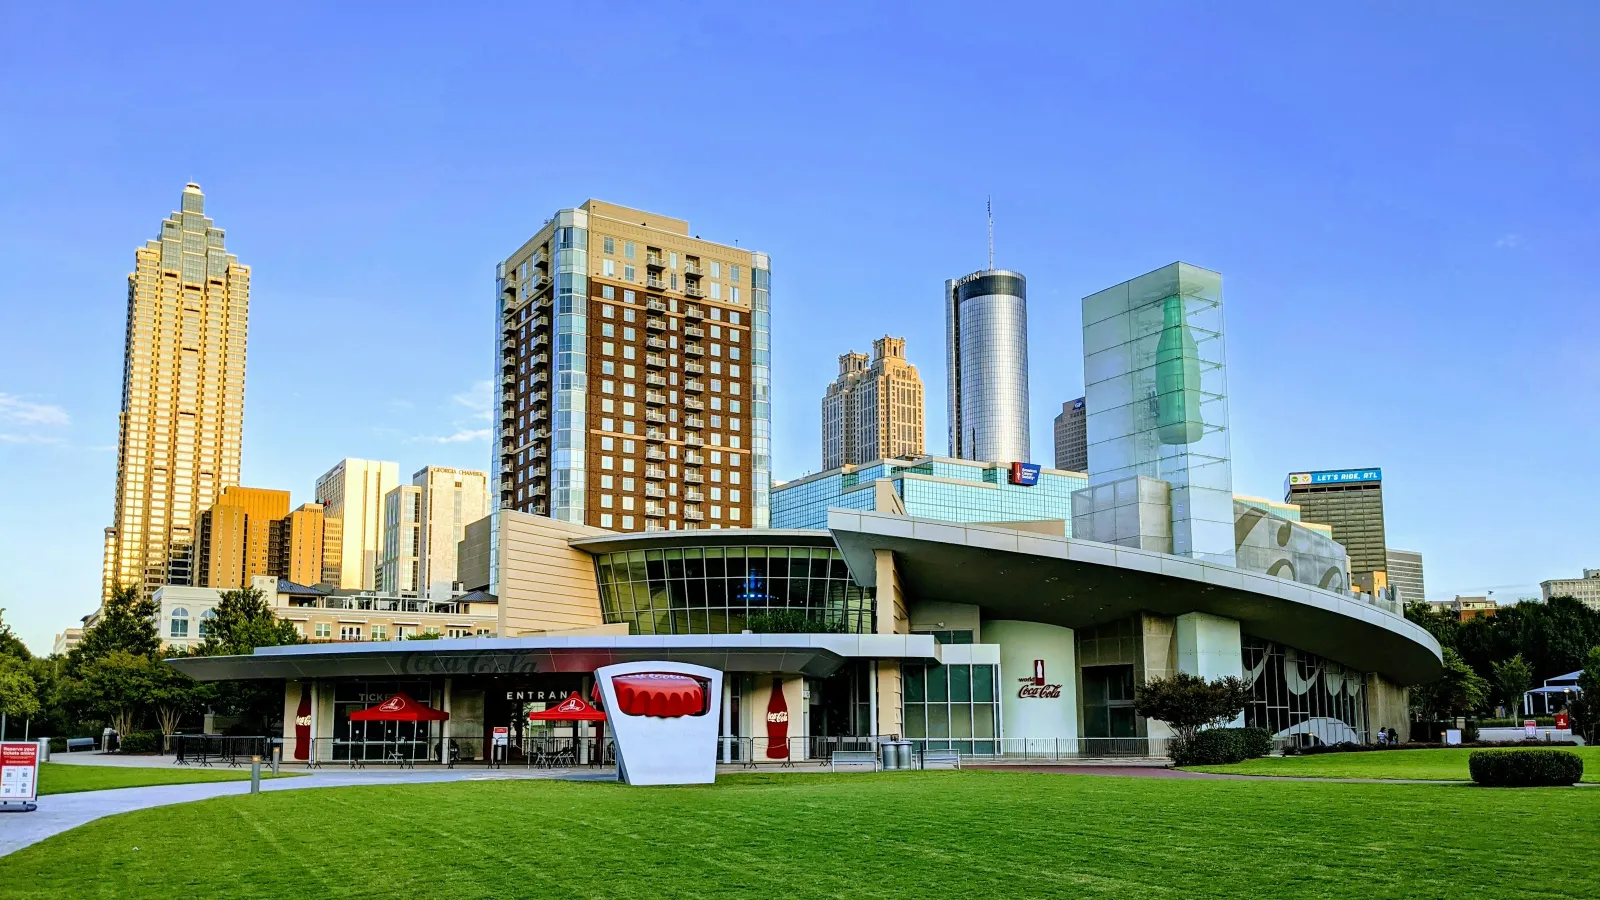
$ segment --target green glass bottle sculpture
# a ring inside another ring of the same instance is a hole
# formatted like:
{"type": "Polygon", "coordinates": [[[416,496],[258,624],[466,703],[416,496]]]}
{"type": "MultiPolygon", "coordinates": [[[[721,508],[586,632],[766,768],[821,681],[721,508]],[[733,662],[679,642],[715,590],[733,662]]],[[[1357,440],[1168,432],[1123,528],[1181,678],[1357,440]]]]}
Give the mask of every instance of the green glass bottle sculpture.
{"type": "Polygon", "coordinates": [[[1158,437],[1162,444],[1172,445],[1193,443],[1201,438],[1203,430],[1200,412],[1200,373],[1197,346],[1185,317],[1182,296],[1174,295],[1163,300],[1164,323],[1156,354],[1156,380],[1158,400],[1158,437]]]}

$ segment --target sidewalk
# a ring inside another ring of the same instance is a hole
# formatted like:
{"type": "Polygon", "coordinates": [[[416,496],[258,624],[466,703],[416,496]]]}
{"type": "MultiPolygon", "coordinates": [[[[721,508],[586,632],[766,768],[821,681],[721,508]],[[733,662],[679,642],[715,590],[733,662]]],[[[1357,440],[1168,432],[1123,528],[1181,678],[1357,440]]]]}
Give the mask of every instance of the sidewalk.
{"type": "MultiPolygon", "coordinates": [[[[52,836],[106,816],[153,807],[249,793],[249,779],[238,781],[152,786],[42,796],[34,813],[0,813],[0,856],[4,856],[52,836]]],[[[334,771],[318,771],[292,778],[265,780],[260,784],[262,792],[367,785],[436,783],[468,781],[541,779],[614,781],[615,770],[594,771],[550,770],[341,769],[334,771]]],[[[155,757],[133,757],[149,767],[155,757]]]]}

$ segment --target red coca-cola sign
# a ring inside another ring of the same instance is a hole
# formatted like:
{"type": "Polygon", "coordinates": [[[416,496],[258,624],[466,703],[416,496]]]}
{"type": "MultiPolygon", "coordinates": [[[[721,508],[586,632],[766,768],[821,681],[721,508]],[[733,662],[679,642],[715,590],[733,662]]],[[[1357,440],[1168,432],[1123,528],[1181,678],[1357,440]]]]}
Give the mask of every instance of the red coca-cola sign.
{"type": "Polygon", "coordinates": [[[295,740],[294,759],[302,761],[308,760],[311,743],[311,711],[310,690],[308,686],[301,685],[301,695],[295,718],[295,740]]]}
{"type": "Polygon", "coordinates": [[[619,711],[627,715],[667,718],[704,714],[707,707],[707,697],[704,686],[698,679],[689,676],[669,673],[642,673],[616,676],[611,681],[616,694],[619,711]]]}
{"type": "Polygon", "coordinates": [[[1059,698],[1061,694],[1062,684],[1048,684],[1045,673],[1045,662],[1041,659],[1035,659],[1034,664],[1034,670],[1032,675],[1017,679],[1022,683],[1017,696],[1022,699],[1042,699],[1059,698]]]}
{"type": "Polygon", "coordinates": [[[789,759],[789,750],[787,743],[789,724],[789,715],[783,690],[782,678],[774,678],[766,715],[767,743],[766,756],[770,759],[789,759]]]}

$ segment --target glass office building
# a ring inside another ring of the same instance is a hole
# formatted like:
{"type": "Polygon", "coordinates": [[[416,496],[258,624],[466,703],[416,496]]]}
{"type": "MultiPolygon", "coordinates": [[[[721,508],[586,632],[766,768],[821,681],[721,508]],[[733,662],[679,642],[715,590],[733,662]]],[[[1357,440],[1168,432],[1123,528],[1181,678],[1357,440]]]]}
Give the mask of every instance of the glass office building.
{"type": "Polygon", "coordinates": [[[1026,461],[1030,458],[1028,356],[1025,278],[1018,272],[985,269],[945,283],[949,436],[949,452],[952,457],[975,460],[1026,461]]]}
{"type": "Polygon", "coordinates": [[[772,528],[817,529],[827,528],[827,511],[832,508],[885,511],[897,501],[909,516],[963,523],[1063,520],[1070,537],[1071,495],[1088,484],[1083,474],[1042,468],[1034,485],[1013,484],[1011,465],[938,457],[924,457],[915,459],[886,459],[859,466],[847,466],[775,486],[772,493],[772,528]],[[880,497],[880,480],[894,493],[894,498],[880,497]]]}
{"type": "Polygon", "coordinates": [[[1141,476],[1166,481],[1171,487],[1172,553],[1231,565],[1234,561],[1232,480],[1228,430],[1221,275],[1180,261],[1084,298],[1083,311],[1089,483],[1097,486],[1141,476]]]}

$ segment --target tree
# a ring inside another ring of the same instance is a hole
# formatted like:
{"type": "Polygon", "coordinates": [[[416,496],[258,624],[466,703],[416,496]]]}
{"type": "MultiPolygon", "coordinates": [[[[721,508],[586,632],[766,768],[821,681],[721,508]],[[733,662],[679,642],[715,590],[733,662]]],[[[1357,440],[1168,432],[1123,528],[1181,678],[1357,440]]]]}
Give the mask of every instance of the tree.
{"type": "Polygon", "coordinates": [[[4,622],[4,608],[0,608],[0,658],[10,657],[26,661],[32,659],[32,655],[22,641],[16,637],[9,625],[4,622]]]}
{"type": "Polygon", "coordinates": [[[9,656],[0,656],[0,713],[11,719],[31,719],[39,713],[41,707],[39,686],[31,674],[28,661],[9,656]]]}
{"type": "Polygon", "coordinates": [[[1442,647],[1453,647],[1461,624],[1455,615],[1444,611],[1436,610],[1427,602],[1415,601],[1404,604],[1404,614],[1408,620],[1422,627],[1432,635],[1442,647]]]}
{"type": "Polygon", "coordinates": [[[1439,679],[1429,684],[1415,686],[1411,690],[1411,703],[1425,719],[1432,721],[1470,714],[1485,703],[1488,695],[1488,683],[1469,666],[1454,649],[1446,647],[1443,653],[1443,673],[1439,679]]]}
{"type": "Polygon", "coordinates": [[[1532,672],[1520,653],[1504,661],[1492,664],[1492,680],[1506,706],[1512,710],[1513,717],[1521,716],[1523,696],[1532,684],[1532,672]]]}
{"type": "Polygon", "coordinates": [[[138,587],[122,586],[113,589],[112,595],[102,607],[98,621],[86,630],[80,643],[68,654],[68,669],[74,675],[86,664],[117,651],[140,657],[150,656],[158,650],[160,643],[155,621],[158,609],[154,601],[142,598],[138,587]]]}
{"type": "Polygon", "coordinates": [[[1570,712],[1573,717],[1574,730],[1579,731],[1588,742],[1595,740],[1600,729],[1600,646],[1594,646],[1587,655],[1584,667],[1578,679],[1579,694],[1570,703],[1570,712]]]}
{"type": "Polygon", "coordinates": [[[1228,722],[1234,719],[1242,712],[1250,698],[1250,690],[1240,678],[1228,676],[1211,681],[1199,676],[1180,672],[1169,678],[1153,678],[1135,689],[1134,708],[1137,714],[1166,723],[1174,732],[1180,747],[1188,744],[1202,727],[1228,722]]]}
{"type": "Polygon", "coordinates": [[[156,678],[154,666],[166,664],[157,661],[152,654],[140,655],[117,649],[84,664],[76,685],[79,703],[83,708],[105,720],[121,735],[131,734],[142,720],[153,692],[152,686],[156,678]]]}
{"type": "Polygon", "coordinates": [[[291,622],[277,618],[262,592],[252,587],[226,591],[221,594],[202,647],[203,655],[230,655],[249,654],[257,647],[296,644],[304,642],[291,622]]]}
{"type": "Polygon", "coordinates": [[[217,697],[214,685],[200,683],[159,658],[154,657],[147,686],[146,704],[155,715],[158,728],[163,737],[163,752],[167,752],[169,737],[175,732],[184,716],[199,712],[217,697]]]}

